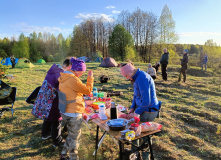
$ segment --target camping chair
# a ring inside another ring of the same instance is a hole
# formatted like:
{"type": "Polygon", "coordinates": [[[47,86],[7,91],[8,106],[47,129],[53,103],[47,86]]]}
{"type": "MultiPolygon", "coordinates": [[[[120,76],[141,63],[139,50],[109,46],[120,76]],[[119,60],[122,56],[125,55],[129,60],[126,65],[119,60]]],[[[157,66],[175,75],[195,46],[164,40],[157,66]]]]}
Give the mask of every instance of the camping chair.
{"type": "Polygon", "coordinates": [[[1,91],[0,100],[0,105],[7,105],[11,104],[13,106],[7,107],[0,108],[0,119],[1,117],[4,113],[6,111],[7,111],[11,110],[12,114],[12,118],[13,116],[14,111],[13,107],[14,103],[16,99],[16,94],[17,88],[15,87],[11,87],[2,81],[0,79],[0,86],[1,84],[0,93],[1,91]]]}

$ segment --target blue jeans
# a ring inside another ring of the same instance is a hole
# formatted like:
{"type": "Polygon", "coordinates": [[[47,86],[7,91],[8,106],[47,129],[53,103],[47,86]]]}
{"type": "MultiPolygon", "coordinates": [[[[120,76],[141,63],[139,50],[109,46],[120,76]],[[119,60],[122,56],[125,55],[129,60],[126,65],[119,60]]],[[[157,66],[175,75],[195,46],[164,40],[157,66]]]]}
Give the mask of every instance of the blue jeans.
{"type": "Polygon", "coordinates": [[[207,68],[207,63],[201,63],[201,67],[203,71],[203,64],[205,67],[205,71],[207,68]]]}

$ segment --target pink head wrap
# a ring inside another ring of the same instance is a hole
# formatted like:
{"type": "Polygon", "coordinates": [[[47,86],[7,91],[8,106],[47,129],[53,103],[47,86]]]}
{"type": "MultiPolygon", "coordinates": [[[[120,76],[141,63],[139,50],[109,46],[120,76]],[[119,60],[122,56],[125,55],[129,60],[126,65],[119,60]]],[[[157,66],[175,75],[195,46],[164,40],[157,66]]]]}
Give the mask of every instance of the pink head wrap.
{"type": "Polygon", "coordinates": [[[129,63],[127,64],[119,69],[121,69],[121,73],[125,78],[127,74],[133,72],[135,68],[131,63],[129,63]]]}
{"type": "Polygon", "coordinates": [[[72,67],[71,70],[76,71],[86,71],[86,65],[84,61],[79,59],[73,58],[71,58],[72,67]]]}

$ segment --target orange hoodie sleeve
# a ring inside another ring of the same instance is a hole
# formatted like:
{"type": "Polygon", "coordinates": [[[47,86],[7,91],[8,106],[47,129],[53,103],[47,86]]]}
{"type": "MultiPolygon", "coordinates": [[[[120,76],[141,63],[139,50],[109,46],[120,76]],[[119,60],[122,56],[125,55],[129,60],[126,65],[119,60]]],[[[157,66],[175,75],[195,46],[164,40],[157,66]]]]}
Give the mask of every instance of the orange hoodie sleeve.
{"type": "Polygon", "coordinates": [[[75,79],[75,83],[74,84],[69,86],[69,87],[77,92],[87,95],[88,95],[92,92],[94,81],[94,77],[88,77],[87,80],[86,86],[83,82],[82,84],[82,82],[79,78],[75,79]]]}

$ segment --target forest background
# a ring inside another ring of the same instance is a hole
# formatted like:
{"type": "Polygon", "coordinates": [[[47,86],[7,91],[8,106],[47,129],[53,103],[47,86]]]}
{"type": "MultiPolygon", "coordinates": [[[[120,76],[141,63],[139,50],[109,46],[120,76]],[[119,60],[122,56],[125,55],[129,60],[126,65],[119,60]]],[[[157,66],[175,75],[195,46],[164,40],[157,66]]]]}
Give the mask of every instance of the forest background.
{"type": "Polygon", "coordinates": [[[163,52],[163,48],[167,48],[170,53],[170,64],[180,64],[180,59],[182,56],[183,49],[188,49],[189,51],[190,60],[189,65],[196,66],[200,66],[204,52],[209,57],[208,66],[218,73],[221,67],[221,47],[214,42],[213,39],[208,39],[204,45],[192,44],[176,44],[179,38],[175,30],[175,22],[173,19],[171,10],[165,5],[159,18],[152,12],[148,12],[137,8],[132,12],[125,10],[120,13],[115,21],[111,22],[108,22],[101,18],[92,18],[84,20],[73,28],[73,32],[66,39],[61,33],[57,36],[50,33],[36,33],[35,31],[26,37],[22,32],[17,40],[14,36],[10,38],[6,37],[0,40],[0,57],[3,58],[10,57],[13,53],[16,58],[29,58],[31,62],[37,62],[38,59],[43,59],[47,62],[56,62],[64,60],[66,57],[71,56],[77,57],[86,56],[94,60],[96,56],[105,57],[112,57],[118,61],[125,61],[129,59],[135,62],[154,63],[160,60],[160,58],[163,52]]]}

